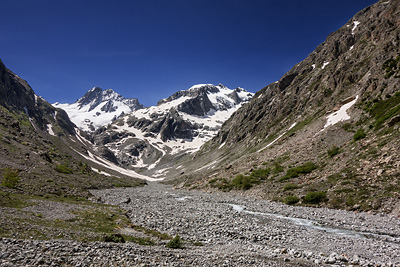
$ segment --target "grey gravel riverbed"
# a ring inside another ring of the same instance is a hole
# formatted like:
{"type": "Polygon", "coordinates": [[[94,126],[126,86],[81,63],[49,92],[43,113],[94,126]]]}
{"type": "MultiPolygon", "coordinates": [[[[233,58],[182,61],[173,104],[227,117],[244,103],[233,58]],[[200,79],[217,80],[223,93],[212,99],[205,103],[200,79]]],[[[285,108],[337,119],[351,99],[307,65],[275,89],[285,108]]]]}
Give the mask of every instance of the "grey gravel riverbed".
{"type": "Polygon", "coordinates": [[[172,236],[178,235],[185,240],[185,249],[169,249],[163,245],[143,246],[132,243],[114,244],[98,242],[86,243],[71,241],[53,240],[49,241],[0,239],[0,266],[33,266],[37,265],[62,266],[319,266],[323,265],[338,266],[400,266],[400,219],[386,214],[374,215],[363,213],[304,207],[295,207],[230,193],[217,192],[209,193],[197,191],[175,190],[170,187],[156,183],[151,184],[141,188],[123,188],[93,191],[96,200],[108,204],[119,205],[125,210],[134,224],[166,233],[172,236]],[[193,244],[203,244],[198,247],[193,244]]]}

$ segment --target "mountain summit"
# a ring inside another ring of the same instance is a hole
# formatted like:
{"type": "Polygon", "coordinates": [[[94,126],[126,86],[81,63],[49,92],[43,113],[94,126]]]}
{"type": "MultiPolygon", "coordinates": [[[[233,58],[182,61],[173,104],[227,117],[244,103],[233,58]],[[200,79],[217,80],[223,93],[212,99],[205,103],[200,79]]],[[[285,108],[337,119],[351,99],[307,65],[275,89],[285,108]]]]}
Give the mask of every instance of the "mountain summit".
{"type": "Polygon", "coordinates": [[[125,98],[111,89],[104,90],[98,87],[95,87],[90,90],[82,97],[72,104],[65,104],[55,103],[53,106],[64,109],[68,114],[73,122],[81,129],[87,131],[93,131],[99,127],[107,124],[119,117],[134,110],[145,108],[136,98],[125,98]]]}
{"type": "Polygon", "coordinates": [[[172,102],[179,99],[184,102],[177,104],[176,109],[191,115],[204,116],[208,114],[211,110],[218,111],[231,109],[243,101],[248,101],[254,95],[239,87],[234,90],[230,89],[221,84],[216,86],[212,84],[197,84],[186,90],[179,91],[167,98],[159,101],[157,106],[162,106],[163,104],[172,102]]]}

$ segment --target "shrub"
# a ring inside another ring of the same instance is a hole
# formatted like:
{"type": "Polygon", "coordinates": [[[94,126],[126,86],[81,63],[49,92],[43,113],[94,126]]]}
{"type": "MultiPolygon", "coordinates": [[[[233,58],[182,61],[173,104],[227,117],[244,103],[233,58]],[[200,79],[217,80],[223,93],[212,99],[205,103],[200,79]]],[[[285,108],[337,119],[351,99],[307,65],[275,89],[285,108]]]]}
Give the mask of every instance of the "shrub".
{"type": "Polygon", "coordinates": [[[208,181],[209,184],[213,184],[217,182],[218,179],[216,178],[214,178],[208,181]]]}
{"type": "Polygon", "coordinates": [[[122,243],[125,243],[125,241],[124,237],[120,234],[109,234],[104,237],[104,242],[122,243]]]}
{"type": "Polygon", "coordinates": [[[290,196],[286,196],[283,200],[284,203],[288,205],[293,205],[299,202],[299,198],[298,197],[289,195],[290,196]]]}
{"type": "Polygon", "coordinates": [[[79,162],[80,172],[80,173],[85,174],[90,174],[92,172],[92,168],[86,163],[79,162]]]}
{"type": "Polygon", "coordinates": [[[330,158],[331,156],[331,158],[340,153],[340,148],[334,145],[329,149],[328,148],[327,153],[330,158]]]}
{"type": "Polygon", "coordinates": [[[316,192],[309,192],[304,196],[303,201],[306,204],[317,204],[321,202],[327,201],[327,199],[326,192],[320,191],[316,192]]]}
{"type": "Polygon", "coordinates": [[[232,185],[237,188],[245,190],[250,189],[252,186],[252,181],[250,177],[248,176],[241,175],[237,175],[232,181],[232,185]]]}
{"type": "Polygon", "coordinates": [[[300,176],[300,174],[307,174],[311,172],[317,168],[317,164],[316,166],[313,162],[308,162],[304,164],[287,170],[286,175],[280,178],[279,181],[284,181],[288,179],[293,178],[300,176]]]}
{"type": "Polygon", "coordinates": [[[352,129],[352,124],[350,123],[344,123],[342,126],[343,129],[348,132],[354,132],[352,129]]]}
{"type": "Polygon", "coordinates": [[[56,171],[60,173],[71,174],[73,173],[73,170],[65,164],[60,164],[56,165],[56,171]]]}
{"type": "Polygon", "coordinates": [[[2,185],[9,188],[15,188],[19,182],[19,179],[18,170],[13,169],[9,168],[6,168],[3,173],[2,185]]]}
{"type": "Polygon", "coordinates": [[[297,189],[302,187],[301,186],[297,184],[289,183],[287,185],[286,183],[283,187],[283,190],[286,191],[297,189]]]}
{"type": "Polygon", "coordinates": [[[269,168],[265,168],[267,169],[259,169],[252,171],[253,172],[249,175],[253,178],[264,180],[265,179],[270,175],[271,171],[269,168]]]}
{"type": "Polygon", "coordinates": [[[364,129],[361,128],[357,130],[353,137],[354,141],[357,141],[362,139],[366,137],[366,133],[365,133],[364,129]]]}
{"type": "Polygon", "coordinates": [[[370,114],[375,118],[375,130],[378,130],[383,126],[384,122],[395,116],[400,114],[400,93],[396,92],[393,96],[384,100],[381,100],[376,103],[371,107],[369,109],[370,114]]]}
{"type": "Polygon", "coordinates": [[[175,237],[166,244],[166,247],[176,249],[182,249],[183,247],[183,242],[179,236],[180,235],[176,235],[175,237]]]}
{"type": "Polygon", "coordinates": [[[227,191],[231,190],[233,186],[232,183],[233,182],[228,182],[226,178],[222,178],[216,185],[217,186],[219,190],[226,191],[227,191]]]}
{"type": "Polygon", "coordinates": [[[277,174],[278,173],[280,173],[284,171],[284,167],[279,164],[278,162],[274,162],[273,169],[272,171],[277,174]]]}

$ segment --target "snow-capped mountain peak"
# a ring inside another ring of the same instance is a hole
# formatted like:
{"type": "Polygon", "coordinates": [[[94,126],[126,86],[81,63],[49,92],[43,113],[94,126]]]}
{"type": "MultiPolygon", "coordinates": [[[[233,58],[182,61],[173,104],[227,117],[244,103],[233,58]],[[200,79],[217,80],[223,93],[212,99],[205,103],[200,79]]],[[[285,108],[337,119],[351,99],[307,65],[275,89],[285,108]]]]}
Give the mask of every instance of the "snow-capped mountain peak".
{"type": "Polygon", "coordinates": [[[135,110],[120,119],[108,129],[102,128],[95,132],[94,141],[97,145],[104,145],[114,154],[117,161],[126,168],[144,168],[149,174],[154,175],[153,171],[164,165],[165,160],[167,165],[171,157],[177,157],[181,154],[195,152],[206,142],[216,135],[222,124],[240,107],[252,97],[253,93],[248,92],[242,88],[230,89],[222,85],[201,84],[177,92],[167,98],[160,100],[156,106],[135,110]]]}
{"type": "Polygon", "coordinates": [[[136,98],[125,98],[111,89],[104,90],[99,87],[94,87],[86,92],[84,96],[79,99],[74,103],[70,104],[66,103],[66,104],[55,103],[53,106],[64,109],[68,114],[72,121],[81,129],[87,131],[92,131],[101,126],[106,125],[122,115],[129,113],[135,110],[145,108],[136,98]]]}

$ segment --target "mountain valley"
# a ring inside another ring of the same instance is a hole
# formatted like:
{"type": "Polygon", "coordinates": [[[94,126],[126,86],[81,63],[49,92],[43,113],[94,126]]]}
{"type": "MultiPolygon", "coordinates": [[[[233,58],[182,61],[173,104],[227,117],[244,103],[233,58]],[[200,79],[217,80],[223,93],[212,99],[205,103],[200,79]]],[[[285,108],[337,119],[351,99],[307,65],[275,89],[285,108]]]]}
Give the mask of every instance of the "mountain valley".
{"type": "Polygon", "coordinates": [[[221,84],[198,84],[160,100],[156,106],[146,107],[136,98],[126,98],[111,89],[93,87],[74,103],[50,104],[35,93],[28,83],[10,70],[0,60],[0,266],[34,266],[47,265],[80,266],[187,266],[400,266],[400,0],[381,1],[359,12],[280,79],[253,94],[242,88],[230,89],[221,84]]]}

